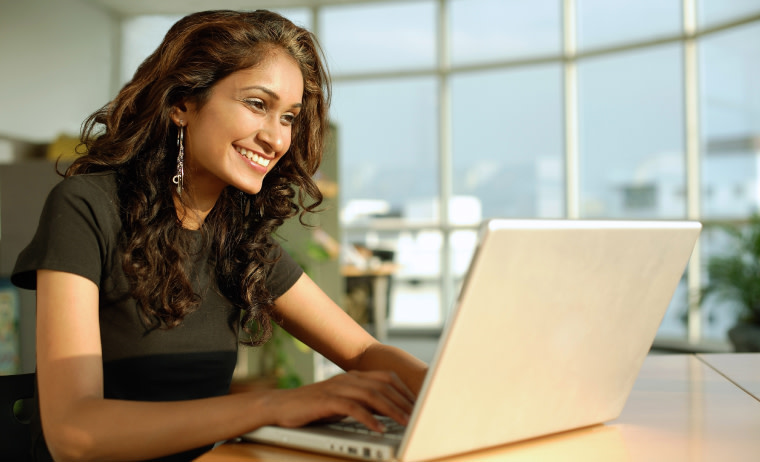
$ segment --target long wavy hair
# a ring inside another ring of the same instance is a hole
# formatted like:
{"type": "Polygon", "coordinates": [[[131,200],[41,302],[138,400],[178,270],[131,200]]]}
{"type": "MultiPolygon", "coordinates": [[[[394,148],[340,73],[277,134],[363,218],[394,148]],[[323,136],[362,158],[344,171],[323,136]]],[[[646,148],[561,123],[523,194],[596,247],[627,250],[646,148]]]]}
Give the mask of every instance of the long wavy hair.
{"type": "Polygon", "coordinates": [[[231,186],[224,190],[202,226],[204,243],[211,246],[211,258],[220,292],[243,311],[241,326],[250,335],[242,342],[252,345],[264,343],[271,334],[271,308],[274,300],[265,286],[266,274],[277,258],[273,233],[288,218],[314,211],[323,199],[312,177],[320,164],[327,131],[327,113],[330,97],[329,78],[321,50],[312,34],[279,15],[270,11],[241,12],[222,10],[191,14],[178,21],[168,32],[160,46],[140,65],[131,81],[126,84],[113,101],[94,113],[84,122],[81,141],[84,153],[66,171],[64,176],[107,171],[116,171],[124,232],[121,247],[123,265],[131,290],[145,317],[154,327],[169,328],[177,326],[187,314],[197,308],[202,298],[192,289],[192,277],[185,268],[191,255],[187,234],[182,232],[174,206],[175,186],[171,180],[175,173],[177,153],[177,128],[170,120],[172,106],[191,99],[202,108],[216,82],[232,73],[258,65],[269,55],[274,47],[284,50],[298,62],[304,80],[303,107],[292,128],[292,142],[289,150],[266,177],[259,193],[251,196],[231,186]]]}

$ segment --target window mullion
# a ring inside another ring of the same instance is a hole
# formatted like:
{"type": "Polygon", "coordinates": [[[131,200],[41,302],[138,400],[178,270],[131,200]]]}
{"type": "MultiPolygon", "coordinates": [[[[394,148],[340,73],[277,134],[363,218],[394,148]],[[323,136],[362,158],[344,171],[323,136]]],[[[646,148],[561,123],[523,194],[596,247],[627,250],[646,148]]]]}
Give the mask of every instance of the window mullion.
{"type": "MultiPolygon", "coordinates": [[[[697,32],[696,0],[683,0],[683,30],[685,37],[683,48],[684,58],[683,62],[684,86],[685,134],[686,157],[687,219],[697,220],[701,219],[701,196],[699,107],[697,32]]],[[[698,241],[688,265],[688,276],[687,280],[688,292],[687,336],[690,343],[696,343],[702,338],[701,313],[699,302],[699,296],[701,284],[701,249],[698,241]]]]}
{"type": "Polygon", "coordinates": [[[439,126],[439,214],[442,237],[440,278],[441,288],[440,298],[442,319],[445,319],[448,310],[454,297],[450,239],[451,226],[449,212],[449,205],[453,191],[452,178],[452,161],[451,122],[451,93],[449,84],[450,60],[448,21],[448,0],[439,0],[437,24],[437,59],[439,90],[439,107],[438,112],[439,126]]]}
{"type": "Polygon", "coordinates": [[[564,114],[565,136],[565,193],[566,197],[565,214],[567,218],[575,219],[580,217],[579,196],[579,148],[578,135],[579,131],[578,120],[577,75],[577,57],[576,4],[575,0],[563,0],[563,40],[564,62],[563,70],[564,80],[564,114]]]}

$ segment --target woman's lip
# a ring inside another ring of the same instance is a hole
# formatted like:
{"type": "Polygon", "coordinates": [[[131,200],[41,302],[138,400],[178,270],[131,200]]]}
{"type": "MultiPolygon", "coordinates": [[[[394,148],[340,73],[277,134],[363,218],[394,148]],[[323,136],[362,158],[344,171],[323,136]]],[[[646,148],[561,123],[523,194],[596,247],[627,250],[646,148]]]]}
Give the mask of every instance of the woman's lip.
{"type": "Polygon", "coordinates": [[[247,164],[248,164],[251,169],[262,174],[266,174],[268,171],[268,167],[265,167],[251,160],[244,156],[241,156],[242,160],[247,164]]]}
{"type": "Polygon", "coordinates": [[[267,168],[272,159],[245,148],[239,146],[235,146],[235,150],[242,156],[255,165],[259,166],[265,169],[267,168]]]}

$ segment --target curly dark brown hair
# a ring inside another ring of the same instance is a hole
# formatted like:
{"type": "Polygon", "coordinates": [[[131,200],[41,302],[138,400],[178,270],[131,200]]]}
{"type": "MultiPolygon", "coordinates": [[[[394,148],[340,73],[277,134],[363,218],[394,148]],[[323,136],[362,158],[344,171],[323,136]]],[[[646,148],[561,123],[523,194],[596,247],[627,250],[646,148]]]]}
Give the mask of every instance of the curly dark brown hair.
{"type": "Polygon", "coordinates": [[[292,142],[289,150],[266,177],[259,193],[251,196],[229,185],[223,192],[202,226],[204,238],[212,247],[212,258],[220,291],[243,312],[242,325],[249,337],[244,343],[255,345],[265,342],[271,334],[270,312],[273,300],[265,285],[267,271],[276,258],[273,233],[288,218],[314,211],[323,199],[312,177],[320,164],[327,131],[327,113],[330,97],[329,78],[321,50],[312,34],[276,13],[267,11],[243,12],[221,10],[191,14],[178,21],[168,32],[160,46],[140,65],[131,81],[126,84],[113,101],[91,115],[83,124],[81,144],[85,153],[66,170],[65,176],[111,170],[117,172],[124,234],[122,245],[123,268],[130,282],[132,293],[147,319],[158,327],[172,328],[201,303],[183,266],[190,256],[174,206],[175,188],[171,180],[175,172],[177,127],[170,121],[172,106],[191,99],[201,107],[207,100],[215,83],[234,72],[258,65],[274,47],[284,50],[298,62],[304,80],[303,107],[292,128],[292,142]]]}

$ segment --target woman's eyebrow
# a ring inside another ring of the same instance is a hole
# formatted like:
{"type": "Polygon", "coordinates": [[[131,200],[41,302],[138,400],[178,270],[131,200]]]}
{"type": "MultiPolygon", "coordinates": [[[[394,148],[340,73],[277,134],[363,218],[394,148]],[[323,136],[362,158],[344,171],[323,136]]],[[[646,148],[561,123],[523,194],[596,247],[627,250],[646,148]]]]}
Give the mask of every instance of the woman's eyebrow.
{"type": "Polygon", "coordinates": [[[244,92],[252,90],[258,90],[262,91],[274,99],[279,100],[280,98],[278,94],[272,90],[264,86],[257,85],[253,85],[253,86],[244,87],[240,90],[244,92]]]}
{"type": "MultiPolygon", "coordinates": [[[[274,91],[264,86],[256,85],[252,85],[254,86],[250,86],[242,88],[241,91],[246,92],[244,91],[257,90],[262,91],[272,98],[278,101],[280,100],[280,96],[274,91]]],[[[300,108],[304,105],[300,102],[299,102],[292,105],[292,107],[296,108],[300,108]]]]}

